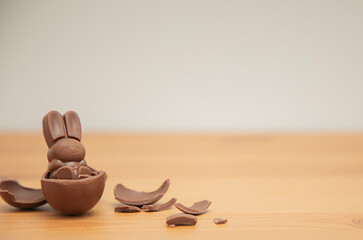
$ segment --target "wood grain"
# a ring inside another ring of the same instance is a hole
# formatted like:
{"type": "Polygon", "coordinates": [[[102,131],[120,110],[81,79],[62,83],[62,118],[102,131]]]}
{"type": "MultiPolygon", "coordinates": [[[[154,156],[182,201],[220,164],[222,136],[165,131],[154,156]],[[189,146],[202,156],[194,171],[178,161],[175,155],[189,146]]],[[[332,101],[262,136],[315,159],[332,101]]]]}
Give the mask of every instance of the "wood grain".
{"type": "MultiPolygon", "coordinates": [[[[59,215],[47,205],[33,211],[20,211],[0,202],[0,239],[142,239],[363,239],[363,134],[289,135],[160,135],[155,134],[143,135],[132,134],[116,135],[84,134],[84,144],[87,150],[86,159],[92,167],[106,171],[108,175],[107,185],[102,199],[97,206],[84,216],[68,217],[59,215]],[[121,205],[114,199],[112,189],[118,183],[122,183],[131,188],[148,191],[156,189],[167,178],[171,179],[170,189],[160,203],[165,202],[174,197],[187,206],[194,202],[206,199],[213,200],[208,212],[198,217],[198,224],[194,227],[166,228],[165,217],[180,212],[175,208],[164,212],[114,213],[114,207],[121,205]],[[224,225],[214,225],[213,218],[228,218],[228,223],[224,225]]],[[[40,177],[47,165],[46,155],[47,147],[41,135],[25,134],[1,134],[0,139],[0,178],[15,178],[28,187],[40,187],[40,177]]]]}

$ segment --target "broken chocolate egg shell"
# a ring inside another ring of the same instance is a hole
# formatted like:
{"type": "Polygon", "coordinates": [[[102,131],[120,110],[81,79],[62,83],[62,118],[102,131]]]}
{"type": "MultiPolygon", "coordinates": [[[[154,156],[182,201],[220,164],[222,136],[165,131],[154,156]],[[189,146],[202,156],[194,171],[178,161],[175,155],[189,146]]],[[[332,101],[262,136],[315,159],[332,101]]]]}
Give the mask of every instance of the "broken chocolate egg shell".
{"type": "Polygon", "coordinates": [[[211,203],[212,202],[208,200],[204,200],[199,202],[194,203],[191,207],[187,207],[180,203],[176,203],[175,206],[177,208],[181,211],[188,214],[199,215],[205,212],[209,207],[211,203]]]}
{"type": "Polygon", "coordinates": [[[151,212],[162,211],[170,209],[176,202],[177,199],[176,198],[172,198],[167,202],[163,204],[157,205],[144,205],[143,204],[142,209],[147,212],[151,212]]]}
{"type": "Polygon", "coordinates": [[[184,225],[185,226],[192,226],[196,224],[197,222],[197,217],[196,217],[193,215],[182,213],[177,214],[171,215],[166,218],[166,223],[169,227],[180,226],[184,225]]]}
{"type": "Polygon", "coordinates": [[[115,199],[121,202],[122,203],[129,205],[138,206],[144,205],[151,204],[161,199],[168,189],[170,184],[170,180],[168,179],[164,181],[164,182],[158,189],[152,192],[145,192],[141,191],[141,192],[130,189],[121,184],[116,185],[116,186],[114,190],[115,199]]]}
{"type": "Polygon", "coordinates": [[[134,206],[118,206],[120,207],[116,207],[114,211],[117,213],[133,213],[140,212],[141,210],[141,208],[134,206]]]}
{"type": "Polygon", "coordinates": [[[22,209],[33,209],[47,203],[41,189],[36,189],[28,188],[24,187],[14,180],[5,180],[0,182],[0,194],[3,200],[10,205],[22,209]]]}
{"type": "Polygon", "coordinates": [[[42,190],[45,198],[51,207],[60,212],[67,215],[78,215],[88,211],[94,207],[100,199],[103,193],[104,188],[107,176],[105,172],[101,171],[96,175],[86,178],[75,180],[53,179],[49,179],[50,174],[48,171],[42,176],[41,180],[42,190]]]}

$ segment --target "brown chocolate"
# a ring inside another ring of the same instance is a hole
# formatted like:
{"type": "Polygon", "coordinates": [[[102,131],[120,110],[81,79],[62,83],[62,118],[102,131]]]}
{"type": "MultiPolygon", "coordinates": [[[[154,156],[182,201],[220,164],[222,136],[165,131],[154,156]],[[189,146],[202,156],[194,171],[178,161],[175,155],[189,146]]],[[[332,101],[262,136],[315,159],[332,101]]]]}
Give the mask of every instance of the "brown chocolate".
{"type": "Polygon", "coordinates": [[[80,166],[79,170],[79,174],[85,175],[89,175],[90,177],[91,173],[91,170],[86,166],[80,166]]]}
{"type": "Polygon", "coordinates": [[[76,170],[75,170],[68,166],[64,166],[62,167],[57,169],[50,174],[50,178],[55,179],[70,179],[68,180],[76,179],[78,178],[78,174],[77,174],[76,170]]]}
{"type": "Polygon", "coordinates": [[[64,130],[65,128],[63,119],[60,113],[56,111],[50,111],[48,114],[43,117],[43,134],[46,142],[49,148],[50,148],[57,139],[64,138],[65,136],[65,132],[64,130]]]}
{"type": "Polygon", "coordinates": [[[81,125],[80,120],[77,114],[73,111],[67,111],[63,116],[66,131],[68,139],[69,138],[73,138],[79,141],[81,141],[82,134],[81,129],[81,125]]]}
{"type": "Polygon", "coordinates": [[[204,200],[199,202],[194,203],[191,207],[187,207],[180,203],[176,203],[175,206],[177,208],[181,211],[188,214],[198,215],[204,213],[209,207],[211,203],[212,202],[208,200],[204,200]]]}
{"type": "Polygon", "coordinates": [[[85,158],[85,147],[80,143],[81,139],[81,125],[77,113],[70,111],[61,116],[60,112],[50,111],[43,119],[43,134],[49,148],[47,157],[49,162],[48,170],[42,177],[41,182],[43,194],[51,207],[64,214],[73,215],[81,214],[93,208],[102,196],[106,179],[107,178],[105,172],[99,172],[88,166],[85,158]]]}
{"type": "Polygon", "coordinates": [[[158,189],[152,192],[144,192],[142,191],[140,192],[127,188],[121,184],[116,185],[114,189],[114,191],[115,199],[121,202],[122,203],[129,205],[139,206],[144,205],[151,204],[161,199],[168,189],[170,184],[170,180],[168,179],[164,181],[164,182],[158,189]]]}
{"type": "Polygon", "coordinates": [[[85,149],[83,145],[81,143],[74,139],[68,138],[58,140],[54,145],[52,145],[48,152],[47,156],[50,163],[53,159],[57,159],[63,162],[79,162],[83,160],[85,156],[85,149]]]}
{"type": "Polygon", "coordinates": [[[41,189],[36,189],[28,188],[24,187],[14,180],[5,180],[0,183],[0,194],[3,200],[12,206],[22,209],[32,209],[38,207],[47,203],[41,189]]]}
{"type": "Polygon", "coordinates": [[[215,218],[214,217],[214,221],[213,219],[214,223],[218,225],[219,224],[223,224],[227,223],[228,220],[227,219],[215,218]]]}
{"type": "Polygon", "coordinates": [[[92,209],[102,196],[106,179],[107,178],[105,172],[95,170],[88,166],[84,158],[85,154],[85,149],[81,142],[81,128],[80,121],[77,114],[71,111],[62,116],[59,112],[51,111],[43,117],[43,132],[45,140],[49,148],[47,156],[49,162],[48,169],[41,178],[41,183],[42,189],[32,189],[23,187],[15,181],[2,181],[0,184],[0,195],[7,203],[13,206],[24,209],[31,209],[47,203],[55,209],[63,214],[74,215],[80,214],[92,209]]]}
{"type": "Polygon", "coordinates": [[[63,166],[63,162],[57,159],[55,159],[51,161],[48,165],[48,170],[51,172],[53,172],[58,169],[62,167],[63,166]]]}
{"type": "Polygon", "coordinates": [[[90,175],[85,175],[87,174],[83,175],[85,174],[79,174],[78,177],[78,179],[82,179],[90,177],[90,175]]]}
{"type": "MultiPolygon", "coordinates": [[[[80,173],[80,166],[88,166],[84,159],[86,151],[81,142],[81,125],[77,113],[70,111],[66,113],[62,116],[58,111],[50,111],[43,119],[43,134],[49,148],[47,156],[49,162],[48,169],[51,173],[50,178],[59,179],[78,179],[79,174],[85,175],[85,172],[80,173]]],[[[92,175],[89,171],[88,175],[92,175]]]]}
{"type": "Polygon", "coordinates": [[[197,222],[197,217],[196,217],[193,215],[182,213],[178,213],[180,214],[175,214],[167,217],[166,220],[166,224],[170,227],[172,227],[182,225],[186,225],[191,226],[196,224],[197,222]]]}
{"type": "Polygon", "coordinates": [[[58,211],[64,214],[71,215],[77,215],[85,212],[89,210],[94,207],[101,197],[103,193],[104,188],[106,179],[106,172],[101,171],[95,176],[91,176],[87,178],[74,180],[58,179],[49,179],[50,173],[51,172],[47,172],[42,176],[41,183],[43,193],[50,206],[51,206],[58,211]]]}
{"type": "Polygon", "coordinates": [[[162,211],[170,209],[175,203],[177,199],[176,198],[172,198],[172,199],[165,203],[160,205],[146,205],[142,206],[142,209],[145,211],[149,212],[162,211]]]}
{"type": "Polygon", "coordinates": [[[129,213],[140,212],[141,210],[141,208],[134,206],[118,206],[120,207],[116,207],[114,211],[118,213],[120,213],[124,212],[129,213]]]}

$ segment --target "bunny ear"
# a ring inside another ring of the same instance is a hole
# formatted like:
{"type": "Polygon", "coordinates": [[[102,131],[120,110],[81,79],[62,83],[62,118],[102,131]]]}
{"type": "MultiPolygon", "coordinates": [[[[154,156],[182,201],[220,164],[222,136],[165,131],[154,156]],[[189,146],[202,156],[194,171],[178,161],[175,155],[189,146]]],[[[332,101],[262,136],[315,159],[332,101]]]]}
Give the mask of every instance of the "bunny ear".
{"type": "Polygon", "coordinates": [[[69,138],[73,138],[79,141],[81,141],[82,134],[81,131],[81,125],[80,120],[76,112],[72,111],[69,111],[65,113],[63,117],[65,124],[67,135],[69,138]]]}
{"type": "Polygon", "coordinates": [[[63,119],[60,113],[56,111],[50,111],[48,114],[43,117],[43,123],[42,121],[43,129],[43,134],[48,147],[51,147],[52,145],[57,139],[66,137],[64,124],[63,119]]]}

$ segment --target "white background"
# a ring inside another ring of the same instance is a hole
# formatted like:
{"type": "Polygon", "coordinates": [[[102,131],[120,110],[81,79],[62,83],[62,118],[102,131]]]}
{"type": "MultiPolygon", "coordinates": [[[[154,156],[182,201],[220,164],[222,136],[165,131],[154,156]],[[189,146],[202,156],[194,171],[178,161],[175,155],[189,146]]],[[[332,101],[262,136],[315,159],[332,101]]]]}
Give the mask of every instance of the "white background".
{"type": "Polygon", "coordinates": [[[41,131],[41,117],[53,108],[62,112],[72,109],[79,113],[85,131],[196,131],[267,132],[292,131],[363,131],[363,1],[332,0],[326,1],[195,1],[147,0],[141,1],[28,1],[0,0],[0,131],[41,131]]]}

